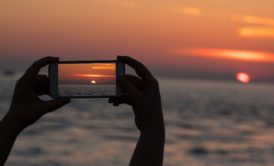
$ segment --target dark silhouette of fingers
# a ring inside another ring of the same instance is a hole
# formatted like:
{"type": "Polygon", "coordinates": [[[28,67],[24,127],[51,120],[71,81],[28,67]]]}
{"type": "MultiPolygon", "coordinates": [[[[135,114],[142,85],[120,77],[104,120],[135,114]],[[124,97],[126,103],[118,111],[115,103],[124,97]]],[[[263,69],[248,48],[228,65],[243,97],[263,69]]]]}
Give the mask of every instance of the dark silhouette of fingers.
{"type": "Polygon", "coordinates": [[[108,100],[110,101],[108,102],[113,104],[113,106],[119,106],[117,105],[122,104],[122,101],[121,100],[117,98],[118,99],[112,98],[111,98],[108,100]]]}
{"type": "Polygon", "coordinates": [[[113,97],[109,99],[109,103],[111,103],[115,106],[117,106],[121,104],[127,104],[131,105],[129,100],[127,96],[122,96],[124,97],[113,97]]]}
{"type": "Polygon", "coordinates": [[[49,80],[48,76],[44,75],[37,75],[34,83],[34,90],[37,95],[48,95],[49,93],[49,80]]]}
{"type": "Polygon", "coordinates": [[[147,68],[140,62],[130,57],[126,56],[117,56],[117,59],[123,62],[133,68],[140,77],[145,80],[149,80],[147,81],[154,79],[154,78],[147,68]]]}
{"type": "Polygon", "coordinates": [[[36,75],[37,75],[41,68],[51,63],[57,62],[59,59],[60,58],[52,57],[47,57],[43,58],[33,63],[30,68],[26,71],[25,75],[30,79],[31,79],[36,75]]]}
{"type": "Polygon", "coordinates": [[[126,76],[121,76],[123,77],[119,77],[118,80],[121,86],[125,91],[126,93],[129,97],[130,98],[134,98],[141,95],[141,94],[135,86],[126,76]]]}
{"type": "Polygon", "coordinates": [[[135,113],[135,123],[138,129],[141,130],[141,121],[139,117],[139,115],[138,117],[135,113]]]}
{"type": "Polygon", "coordinates": [[[126,77],[140,90],[141,90],[145,87],[142,86],[144,86],[143,82],[139,77],[132,75],[127,74],[127,75],[124,76],[126,77]]]}
{"type": "Polygon", "coordinates": [[[70,99],[56,99],[58,100],[52,99],[54,100],[46,101],[45,104],[46,111],[43,113],[47,113],[55,110],[58,109],[67,104],[70,102],[70,99]]]}
{"type": "Polygon", "coordinates": [[[115,102],[113,102],[113,106],[119,106],[120,103],[117,101],[115,102]]]}

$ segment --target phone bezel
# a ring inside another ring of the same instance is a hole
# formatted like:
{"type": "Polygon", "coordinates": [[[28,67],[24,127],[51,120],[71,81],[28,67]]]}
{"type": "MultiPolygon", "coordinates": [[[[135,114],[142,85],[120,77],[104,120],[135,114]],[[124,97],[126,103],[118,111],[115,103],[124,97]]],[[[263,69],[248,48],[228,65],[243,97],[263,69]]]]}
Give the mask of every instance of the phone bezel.
{"type": "Polygon", "coordinates": [[[50,96],[54,98],[103,98],[118,97],[122,97],[124,94],[124,92],[119,83],[117,79],[122,76],[125,75],[125,64],[118,60],[90,60],[88,61],[59,61],[55,63],[49,64],[49,80],[50,87],[49,85],[50,92],[50,96]],[[87,63],[115,63],[116,65],[116,95],[102,96],[59,96],[58,85],[59,85],[58,80],[58,64],[84,64],[87,63]]]}

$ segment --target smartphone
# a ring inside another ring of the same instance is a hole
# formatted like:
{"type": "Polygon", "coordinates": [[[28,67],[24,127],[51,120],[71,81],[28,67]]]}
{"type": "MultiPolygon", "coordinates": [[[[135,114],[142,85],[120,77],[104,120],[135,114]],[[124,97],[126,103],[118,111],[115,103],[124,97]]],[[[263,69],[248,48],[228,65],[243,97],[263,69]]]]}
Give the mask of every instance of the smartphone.
{"type": "Polygon", "coordinates": [[[123,96],[124,93],[117,80],[117,78],[125,74],[125,66],[122,62],[115,60],[104,60],[100,61],[60,61],[49,65],[50,91],[51,97],[56,98],[98,98],[119,97],[123,96]]]}

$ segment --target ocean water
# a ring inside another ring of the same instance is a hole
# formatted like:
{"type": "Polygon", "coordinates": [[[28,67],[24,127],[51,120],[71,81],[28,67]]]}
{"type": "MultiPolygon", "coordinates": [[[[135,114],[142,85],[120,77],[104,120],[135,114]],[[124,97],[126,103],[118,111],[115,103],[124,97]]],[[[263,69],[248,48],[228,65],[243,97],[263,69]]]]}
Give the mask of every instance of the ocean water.
{"type": "MultiPolygon", "coordinates": [[[[164,166],[179,166],[183,165],[200,166],[264,166],[274,166],[274,85],[268,84],[253,84],[245,85],[233,82],[160,79],[160,83],[166,127],[166,140],[164,166]]],[[[132,153],[139,135],[134,123],[133,114],[129,106],[114,107],[108,103],[106,99],[78,99],[61,109],[45,116],[34,125],[23,132],[18,138],[6,165],[11,166],[82,166],[90,165],[95,166],[104,166],[108,165],[117,166],[128,165],[132,153]]],[[[10,103],[13,87],[18,76],[8,77],[0,76],[0,119],[6,113],[10,103]]]]}
{"type": "Polygon", "coordinates": [[[63,84],[59,85],[59,95],[62,96],[112,96],[116,95],[116,85],[61,85],[63,84]]]}

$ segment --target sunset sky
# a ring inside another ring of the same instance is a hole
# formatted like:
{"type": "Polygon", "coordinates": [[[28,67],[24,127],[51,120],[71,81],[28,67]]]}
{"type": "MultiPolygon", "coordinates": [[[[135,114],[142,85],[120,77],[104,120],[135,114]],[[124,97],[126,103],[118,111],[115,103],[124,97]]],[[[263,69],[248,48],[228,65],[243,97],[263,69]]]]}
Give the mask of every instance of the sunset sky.
{"type": "Polygon", "coordinates": [[[116,79],[116,70],[115,63],[94,63],[88,64],[84,63],[86,64],[62,64],[58,65],[58,78],[59,84],[69,84],[73,85],[77,84],[92,85],[113,84],[115,85],[116,79]]]}
{"type": "Polygon", "coordinates": [[[59,57],[63,60],[83,60],[106,59],[115,59],[115,55],[124,54],[137,58],[152,70],[158,76],[222,79],[232,80],[238,72],[245,72],[251,75],[253,80],[274,80],[274,0],[198,0],[194,1],[186,0],[151,0],[147,1],[141,0],[77,0],[0,0],[0,69],[16,68],[21,70],[26,68],[33,61],[41,57],[50,55],[59,57]]]}

